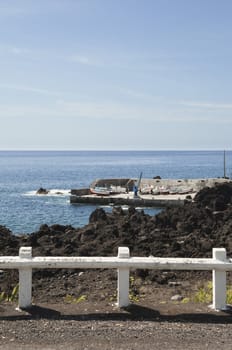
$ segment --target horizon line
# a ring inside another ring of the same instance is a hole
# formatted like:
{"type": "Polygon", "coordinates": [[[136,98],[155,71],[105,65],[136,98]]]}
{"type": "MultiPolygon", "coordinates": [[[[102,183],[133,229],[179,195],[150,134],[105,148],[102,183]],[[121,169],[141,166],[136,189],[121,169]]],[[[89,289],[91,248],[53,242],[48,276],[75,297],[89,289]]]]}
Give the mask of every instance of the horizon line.
{"type": "Polygon", "coordinates": [[[167,151],[197,151],[231,151],[232,149],[218,148],[211,148],[213,149],[207,148],[185,148],[187,149],[181,148],[175,148],[171,149],[171,148],[150,149],[52,149],[40,149],[34,148],[28,149],[30,148],[22,149],[17,149],[11,148],[13,149],[4,148],[0,148],[0,152],[52,152],[146,152],[167,151]]]}

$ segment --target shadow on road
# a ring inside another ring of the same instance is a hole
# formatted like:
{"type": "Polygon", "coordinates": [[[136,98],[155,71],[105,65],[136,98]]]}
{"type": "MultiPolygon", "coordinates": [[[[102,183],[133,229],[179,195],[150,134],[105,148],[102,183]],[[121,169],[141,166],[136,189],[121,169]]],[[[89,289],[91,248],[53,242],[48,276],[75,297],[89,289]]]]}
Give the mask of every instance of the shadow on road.
{"type": "Polygon", "coordinates": [[[116,320],[127,321],[141,321],[166,322],[200,323],[227,324],[232,323],[232,309],[228,309],[227,311],[215,313],[178,313],[170,315],[168,314],[161,314],[158,310],[135,304],[131,304],[131,305],[116,312],[90,312],[75,314],[67,314],[52,308],[34,305],[18,314],[8,315],[6,314],[0,315],[0,321],[3,320],[13,321],[20,320],[43,319],[85,321],[89,321],[93,320],[98,321],[112,321],[116,320]]]}

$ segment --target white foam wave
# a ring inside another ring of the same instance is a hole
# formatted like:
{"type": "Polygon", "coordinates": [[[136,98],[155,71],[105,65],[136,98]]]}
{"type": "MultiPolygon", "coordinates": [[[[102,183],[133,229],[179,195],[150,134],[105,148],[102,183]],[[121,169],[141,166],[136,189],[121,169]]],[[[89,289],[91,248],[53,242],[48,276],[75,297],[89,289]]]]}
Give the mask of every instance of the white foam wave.
{"type": "Polygon", "coordinates": [[[25,196],[35,196],[36,195],[36,191],[29,191],[23,194],[25,196]]]}
{"type": "Polygon", "coordinates": [[[54,196],[68,196],[72,193],[71,192],[70,190],[58,189],[51,189],[47,195],[54,196]]]}
{"type": "Polygon", "coordinates": [[[37,191],[29,191],[25,193],[24,192],[24,196],[57,196],[55,197],[60,196],[69,196],[71,192],[70,190],[58,189],[51,189],[46,191],[48,191],[48,193],[46,194],[38,194],[37,191]]]}

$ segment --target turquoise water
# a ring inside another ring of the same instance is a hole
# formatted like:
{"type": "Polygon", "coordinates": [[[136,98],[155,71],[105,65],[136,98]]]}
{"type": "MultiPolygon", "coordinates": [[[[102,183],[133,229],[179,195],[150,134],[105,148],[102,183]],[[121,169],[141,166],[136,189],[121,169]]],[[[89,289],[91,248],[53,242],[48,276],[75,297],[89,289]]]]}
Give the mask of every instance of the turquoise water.
{"type": "MultiPolygon", "coordinates": [[[[85,225],[88,221],[89,215],[97,207],[82,205],[70,205],[68,191],[72,188],[88,187],[95,178],[126,177],[138,177],[142,171],[145,178],[153,177],[158,175],[164,178],[195,178],[220,177],[224,175],[223,151],[0,151],[0,224],[6,226],[15,233],[30,233],[38,230],[41,224],[68,224],[78,227],[85,225]],[[41,187],[54,190],[50,196],[39,196],[34,193],[41,187]],[[60,191],[64,194],[55,194],[60,191]]],[[[232,170],[232,151],[226,151],[227,176],[231,176],[232,170]]],[[[152,214],[156,211],[149,209],[148,213],[152,214]]]]}

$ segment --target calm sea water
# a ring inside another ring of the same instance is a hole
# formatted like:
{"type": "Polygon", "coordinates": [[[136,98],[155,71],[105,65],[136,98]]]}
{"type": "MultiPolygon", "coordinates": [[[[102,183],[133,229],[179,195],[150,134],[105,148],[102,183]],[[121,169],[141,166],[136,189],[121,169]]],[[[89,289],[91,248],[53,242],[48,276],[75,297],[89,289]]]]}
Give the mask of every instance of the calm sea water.
{"type": "MultiPolygon", "coordinates": [[[[152,177],[159,175],[163,178],[195,178],[220,177],[224,175],[223,151],[0,151],[0,224],[6,226],[15,234],[24,233],[31,233],[38,230],[41,224],[70,224],[76,227],[84,226],[88,221],[89,215],[97,207],[84,205],[70,205],[68,191],[72,188],[88,187],[91,182],[97,178],[124,177],[139,177],[140,172],[143,172],[143,177],[152,177]],[[52,190],[54,194],[48,196],[39,196],[34,193],[41,187],[52,190]],[[58,191],[64,191],[62,195],[55,194],[58,191]]],[[[232,176],[232,151],[226,152],[227,176],[232,176]]],[[[149,209],[148,213],[154,214],[155,210],[149,209]]]]}

